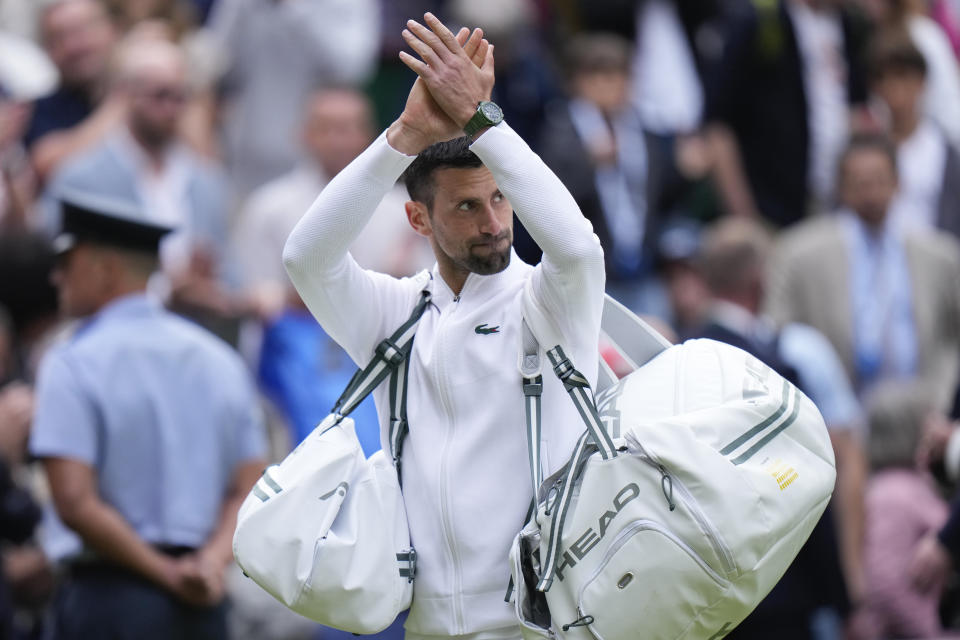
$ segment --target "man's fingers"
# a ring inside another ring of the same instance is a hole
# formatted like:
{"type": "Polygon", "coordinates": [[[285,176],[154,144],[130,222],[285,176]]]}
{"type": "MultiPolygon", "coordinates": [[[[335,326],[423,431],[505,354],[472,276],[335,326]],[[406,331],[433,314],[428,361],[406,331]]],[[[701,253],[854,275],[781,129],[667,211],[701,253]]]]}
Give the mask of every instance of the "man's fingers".
{"type": "Polygon", "coordinates": [[[404,51],[400,51],[399,56],[401,61],[419,76],[428,70],[427,65],[423,62],[412,56],[404,51]]]}
{"type": "Polygon", "coordinates": [[[471,55],[471,59],[475,66],[482,68],[484,62],[489,48],[489,43],[486,39],[482,39],[479,44],[475,52],[471,55]]]}
{"type": "Polygon", "coordinates": [[[462,47],[456,41],[453,35],[447,27],[435,16],[431,12],[424,13],[425,22],[438,37],[451,53],[458,54],[462,47]]]}
{"type": "Polygon", "coordinates": [[[478,28],[473,30],[468,41],[464,44],[463,49],[467,57],[473,60],[477,52],[483,41],[483,33],[481,29],[478,28]]]}
{"type": "MultiPolygon", "coordinates": [[[[436,59],[441,59],[451,54],[451,50],[440,39],[433,31],[413,19],[407,21],[407,30],[413,34],[431,49],[436,59]]],[[[435,63],[425,59],[431,65],[436,66],[435,63]]],[[[455,46],[460,50],[459,44],[455,46]]]]}
{"type": "Polygon", "coordinates": [[[461,27],[456,36],[457,43],[464,46],[468,40],[470,33],[469,29],[466,27],[461,27]]]}
{"type": "Polygon", "coordinates": [[[402,36],[407,43],[420,57],[426,64],[435,68],[439,67],[441,62],[434,49],[424,42],[409,30],[405,29],[402,33],[402,36]]]}
{"type": "Polygon", "coordinates": [[[490,44],[487,49],[486,55],[482,67],[481,65],[481,70],[488,71],[492,74],[494,71],[494,45],[490,44]]]}

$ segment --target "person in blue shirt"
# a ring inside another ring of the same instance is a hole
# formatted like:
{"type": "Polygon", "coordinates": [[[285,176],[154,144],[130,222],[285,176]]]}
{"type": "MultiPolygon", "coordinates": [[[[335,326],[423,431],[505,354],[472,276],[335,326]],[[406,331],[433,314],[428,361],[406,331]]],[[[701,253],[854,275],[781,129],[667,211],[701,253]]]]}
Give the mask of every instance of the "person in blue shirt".
{"type": "Polygon", "coordinates": [[[231,544],[238,508],[265,465],[266,445],[265,432],[253,384],[240,358],[228,346],[200,328],[164,310],[144,293],[157,264],[157,247],[167,229],[142,222],[143,217],[114,202],[75,193],[62,202],[63,226],[54,246],[61,258],[54,274],[62,313],[82,319],[71,337],[48,352],[38,372],[36,412],[29,448],[43,463],[58,516],[80,539],[77,548],[59,547],[67,577],[54,604],[56,638],[216,639],[226,637],[224,571],[232,561],[231,544]]]}

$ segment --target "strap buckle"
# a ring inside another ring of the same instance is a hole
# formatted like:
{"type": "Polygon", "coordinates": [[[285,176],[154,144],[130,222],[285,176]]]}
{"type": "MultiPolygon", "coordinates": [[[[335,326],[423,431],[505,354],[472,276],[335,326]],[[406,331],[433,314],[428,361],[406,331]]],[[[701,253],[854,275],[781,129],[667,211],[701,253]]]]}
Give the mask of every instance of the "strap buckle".
{"type": "Polygon", "coordinates": [[[554,372],[560,380],[565,382],[576,370],[568,358],[564,356],[563,359],[558,362],[554,365],[554,372]]]}
{"type": "Polygon", "coordinates": [[[394,343],[388,338],[379,343],[375,350],[375,355],[391,367],[396,368],[404,360],[405,356],[404,352],[394,343]]]}
{"type": "Polygon", "coordinates": [[[399,571],[399,576],[408,578],[408,582],[412,583],[416,572],[417,556],[416,550],[412,547],[404,551],[396,554],[397,561],[401,563],[401,567],[399,571]],[[406,567],[402,566],[402,563],[406,563],[406,567]]]}
{"type": "Polygon", "coordinates": [[[529,382],[525,381],[523,385],[523,391],[525,396],[530,397],[537,397],[542,395],[543,386],[539,377],[529,382]]]}

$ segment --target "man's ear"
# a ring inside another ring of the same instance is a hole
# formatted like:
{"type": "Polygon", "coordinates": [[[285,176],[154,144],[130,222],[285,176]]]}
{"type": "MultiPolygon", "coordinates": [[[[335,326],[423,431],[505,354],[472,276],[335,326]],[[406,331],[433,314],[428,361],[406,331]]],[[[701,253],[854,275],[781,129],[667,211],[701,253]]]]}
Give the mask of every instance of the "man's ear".
{"type": "Polygon", "coordinates": [[[103,285],[104,289],[115,289],[125,278],[127,270],[127,266],[123,258],[117,251],[100,249],[95,255],[94,269],[96,269],[96,276],[103,285]]]}
{"type": "Polygon", "coordinates": [[[430,218],[427,208],[424,204],[416,201],[407,201],[405,204],[405,210],[409,224],[419,234],[425,237],[432,237],[432,230],[430,218]]]}

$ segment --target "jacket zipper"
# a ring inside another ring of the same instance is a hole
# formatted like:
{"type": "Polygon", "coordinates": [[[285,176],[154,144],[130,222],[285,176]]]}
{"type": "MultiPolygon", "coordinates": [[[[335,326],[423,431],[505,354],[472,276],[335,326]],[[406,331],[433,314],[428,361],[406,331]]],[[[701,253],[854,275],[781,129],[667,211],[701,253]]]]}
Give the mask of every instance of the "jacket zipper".
{"type": "Polygon", "coordinates": [[[448,487],[449,481],[447,465],[454,427],[453,420],[453,413],[451,409],[446,384],[445,359],[443,326],[447,317],[459,307],[459,294],[454,300],[449,312],[441,315],[437,333],[438,364],[437,369],[437,382],[441,404],[446,414],[448,427],[441,454],[440,477],[441,475],[440,492],[441,522],[446,542],[451,553],[453,567],[453,587],[452,591],[454,610],[455,635],[464,634],[464,627],[461,596],[462,580],[459,554],[453,532],[452,520],[450,512],[448,487]]]}
{"type": "Polygon", "coordinates": [[[728,575],[735,572],[739,575],[739,570],[736,565],[731,551],[723,541],[718,531],[702,511],[692,494],[679,478],[671,474],[667,469],[648,453],[635,437],[628,435],[626,439],[638,450],[640,459],[654,468],[664,477],[669,479],[672,488],[678,489],[681,501],[696,521],[710,543],[721,562],[724,570],[728,575]]]}

